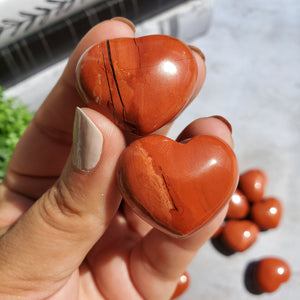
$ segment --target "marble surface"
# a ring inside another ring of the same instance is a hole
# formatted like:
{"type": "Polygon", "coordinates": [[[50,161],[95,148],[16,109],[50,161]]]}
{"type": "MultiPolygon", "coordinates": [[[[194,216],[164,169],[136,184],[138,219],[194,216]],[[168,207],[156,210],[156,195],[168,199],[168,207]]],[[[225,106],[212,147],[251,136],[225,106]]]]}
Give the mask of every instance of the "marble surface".
{"type": "MultiPolygon", "coordinates": [[[[176,121],[170,133],[170,137],[175,137],[186,125],[196,118],[219,114],[227,118],[232,124],[236,152],[242,172],[250,168],[262,168],[267,174],[269,180],[266,195],[279,197],[284,207],[283,219],[280,228],[261,233],[257,242],[247,252],[226,256],[220,254],[209,242],[204,245],[188,269],[192,277],[192,283],[187,293],[182,296],[182,300],[205,299],[211,300],[226,299],[300,299],[300,242],[299,238],[300,226],[300,184],[300,64],[300,2],[296,0],[274,1],[249,0],[245,1],[224,0],[215,2],[213,17],[209,31],[204,35],[193,39],[190,43],[202,49],[206,56],[207,68],[207,78],[204,86],[198,97],[176,121]],[[272,295],[252,295],[246,289],[244,283],[244,272],[249,262],[268,255],[282,256],[292,265],[292,276],[290,280],[272,295]]],[[[33,110],[51,89],[65,64],[64,60],[49,72],[44,72],[35,76],[46,85],[32,94],[35,78],[10,89],[7,93],[29,99],[28,102],[33,110]]]]}

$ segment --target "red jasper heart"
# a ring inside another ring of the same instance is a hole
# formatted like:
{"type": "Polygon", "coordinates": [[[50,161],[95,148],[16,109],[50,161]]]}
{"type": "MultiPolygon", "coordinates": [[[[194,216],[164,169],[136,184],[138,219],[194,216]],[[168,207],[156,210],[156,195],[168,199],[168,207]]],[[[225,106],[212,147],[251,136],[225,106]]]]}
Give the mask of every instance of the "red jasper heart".
{"type": "Polygon", "coordinates": [[[276,228],[279,224],[281,220],[282,214],[282,206],[279,200],[273,197],[268,197],[270,198],[266,198],[259,202],[254,203],[251,208],[251,211],[250,216],[253,222],[254,221],[261,229],[265,230],[273,228],[276,228]]]}
{"type": "Polygon", "coordinates": [[[249,201],[253,203],[261,201],[264,195],[267,179],[265,172],[259,169],[252,169],[247,171],[240,175],[239,184],[239,188],[247,198],[249,201]]]}
{"type": "Polygon", "coordinates": [[[237,189],[232,196],[229,205],[226,217],[230,219],[241,219],[245,218],[248,214],[250,209],[250,206],[248,200],[244,194],[239,190],[237,189]]]}
{"type": "Polygon", "coordinates": [[[258,236],[259,230],[258,226],[254,223],[248,220],[228,220],[225,224],[223,228],[221,237],[224,244],[234,251],[242,252],[248,249],[256,240],[258,236]]]}
{"type": "Polygon", "coordinates": [[[158,129],[176,117],[184,108],[192,96],[198,72],[196,61],[191,51],[184,43],[173,37],[161,35],[154,35],[137,38],[121,38],[105,41],[90,48],[83,54],[78,64],[76,72],[78,91],[89,106],[101,112],[123,129],[128,130],[140,135],[145,135],[158,129]]]}
{"type": "Polygon", "coordinates": [[[271,293],[277,290],[281,284],[289,280],[291,275],[291,271],[289,265],[283,260],[279,258],[275,257],[267,257],[262,259],[258,262],[254,280],[262,291],[265,292],[271,293]]]}
{"type": "Polygon", "coordinates": [[[175,290],[170,300],[175,299],[182,295],[188,288],[190,284],[190,277],[189,273],[185,271],[180,277],[179,281],[175,290]]]}
{"type": "Polygon", "coordinates": [[[154,226],[163,231],[172,235],[182,237],[192,234],[206,224],[215,217],[229,200],[235,190],[239,176],[237,161],[233,151],[227,144],[215,137],[203,135],[195,137],[185,144],[178,143],[166,137],[156,135],[152,135],[135,141],[124,150],[120,157],[118,165],[118,179],[121,192],[124,198],[137,214],[154,226]]]}

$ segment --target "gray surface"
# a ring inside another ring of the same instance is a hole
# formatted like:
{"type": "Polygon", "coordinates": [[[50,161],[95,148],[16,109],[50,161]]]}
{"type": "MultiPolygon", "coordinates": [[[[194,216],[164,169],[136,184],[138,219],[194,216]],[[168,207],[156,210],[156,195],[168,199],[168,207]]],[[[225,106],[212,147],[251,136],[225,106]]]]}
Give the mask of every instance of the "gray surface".
{"type": "MultiPolygon", "coordinates": [[[[204,36],[194,39],[192,43],[202,49],[207,59],[207,78],[203,89],[197,98],[175,123],[169,136],[174,137],[192,120],[200,117],[218,114],[225,116],[232,124],[236,151],[241,171],[256,167],[262,168],[267,173],[269,180],[266,195],[272,195],[281,199],[284,207],[284,213],[282,223],[278,229],[262,233],[254,246],[246,252],[227,257],[217,252],[209,241],[201,250],[189,268],[192,278],[191,287],[181,299],[275,299],[300,299],[300,262],[299,258],[300,244],[299,236],[300,228],[300,204],[299,200],[300,190],[299,179],[300,161],[299,157],[300,139],[300,2],[296,0],[250,1],[223,0],[215,3],[214,17],[209,32],[204,36]],[[290,281],[273,294],[256,296],[249,294],[243,285],[243,274],[248,263],[265,255],[275,255],[283,257],[291,264],[293,273],[290,281]]],[[[43,73],[11,89],[7,93],[21,96],[34,108],[39,105],[40,101],[51,89],[65,63],[56,65],[50,72],[43,73]],[[46,83],[43,88],[36,89],[37,81],[46,83]]]]}

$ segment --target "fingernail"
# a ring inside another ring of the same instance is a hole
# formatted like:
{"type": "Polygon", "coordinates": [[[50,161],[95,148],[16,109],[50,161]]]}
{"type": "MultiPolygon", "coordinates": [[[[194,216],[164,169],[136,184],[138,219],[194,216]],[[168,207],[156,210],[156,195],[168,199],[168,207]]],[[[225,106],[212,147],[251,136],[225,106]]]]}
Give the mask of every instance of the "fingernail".
{"type": "Polygon", "coordinates": [[[115,17],[110,20],[116,20],[122,22],[126,24],[132,29],[135,34],[136,31],[135,26],[129,19],[122,17],[115,17]]]}
{"type": "Polygon", "coordinates": [[[215,115],[210,117],[216,118],[220,120],[227,126],[231,133],[232,133],[232,127],[229,121],[222,116],[218,115],[215,115]]]}
{"type": "Polygon", "coordinates": [[[191,45],[188,45],[189,48],[199,54],[200,56],[203,60],[204,62],[205,60],[205,56],[201,50],[195,46],[191,45]]]}
{"type": "Polygon", "coordinates": [[[77,107],[76,109],[74,125],[73,134],[73,151],[72,155],[73,165],[78,169],[82,171],[89,171],[95,168],[99,161],[101,156],[103,143],[103,136],[100,130],[96,126],[89,118],[81,109],[77,107]]]}

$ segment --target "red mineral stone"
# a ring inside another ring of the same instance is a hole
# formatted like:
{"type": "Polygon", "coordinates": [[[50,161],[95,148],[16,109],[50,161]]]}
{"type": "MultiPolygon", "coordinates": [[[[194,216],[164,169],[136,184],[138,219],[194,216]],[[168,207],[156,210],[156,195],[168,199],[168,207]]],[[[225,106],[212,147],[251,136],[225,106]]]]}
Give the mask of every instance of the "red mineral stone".
{"type": "Polygon", "coordinates": [[[226,217],[232,219],[241,219],[245,218],[248,214],[250,209],[250,206],[248,201],[246,197],[241,191],[237,189],[232,196],[230,201],[229,204],[228,211],[226,217]]]}
{"type": "Polygon", "coordinates": [[[281,284],[289,280],[291,275],[291,271],[289,265],[283,260],[279,258],[273,257],[269,257],[263,259],[258,262],[257,268],[255,274],[255,280],[263,292],[271,293],[277,290],[281,284]]]}
{"type": "Polygon", "coordinates": [[[273,228],[275,228],[279,225],[282,215],[282,206],[279,200],[275,198],[271,197],[269,198],[264,199],[261,201],[253,204],[251,208],[251,215],[250,213],[251,218],[261,229],[265,230],[273,228]]]}
{"type": "Polygon", "coordinates": [[[128,130],[140,135],[145,135],[158,129],[176,117],[190,101],[192,96],[198,74],[197,63],[190,49],[179,40],[173,37],[161,35],[150,35],[145,37],[135,38],[121,38],[109,40],[93,46],[84,53],[79,61],[76,72],[77,80],[77,87],[80,94],[89,106],[101,112],[123,129],[128,130]]]}
{"type": "Polygon", "coordinates": [[[228,220],[225,224],[222,233],[221,238],[225,245],[231,249],[237,252],[242,252],[249,248],[256,240],[258,236],[259,230],[256,224],[248,220],[228,220]]]}
{"type": "Polygon", "coordinates": [[[266,175],[262,170],[258,169],[252,169],[240,175],[239,184],[239,188],[244,194],[248,199],[251,202],[257,202],[263,199],[266,183],[267,183],[267,179],[266,175]]]}
{"type": "Polygon", "coordinates": [[[190,277],[188,273],[186,272],[184,272],[180,277],[179,281],[175,290],[171,298],[172,299],[174,299],[178,297],[184,293],[188,288],[190,283],[190,277]]]}
{"type": "Polygon", "coordinates": [[[236,158],[230,146],[216,137],[203,135],[195,137],[185,144],[178,143],[166,137],[155,135],[151,135],[137,140],[128,146],[120,156],[117,173],[121,193],[123,197],[135,212],[151,224],[161,230],[174,236],[182,237],[190,235],[212,220],[228,202],[236,187],[238,179],[238,167],[236,158]]]}

